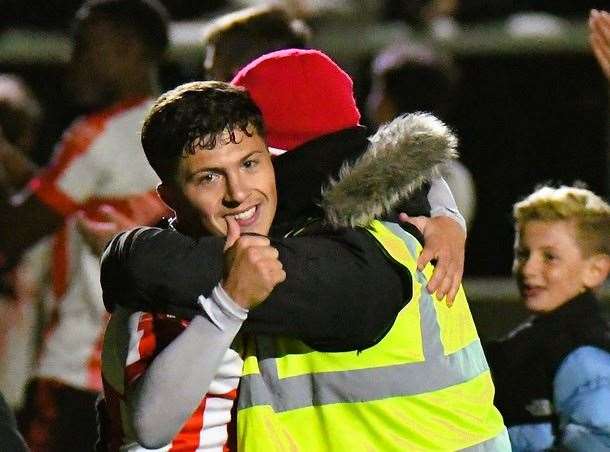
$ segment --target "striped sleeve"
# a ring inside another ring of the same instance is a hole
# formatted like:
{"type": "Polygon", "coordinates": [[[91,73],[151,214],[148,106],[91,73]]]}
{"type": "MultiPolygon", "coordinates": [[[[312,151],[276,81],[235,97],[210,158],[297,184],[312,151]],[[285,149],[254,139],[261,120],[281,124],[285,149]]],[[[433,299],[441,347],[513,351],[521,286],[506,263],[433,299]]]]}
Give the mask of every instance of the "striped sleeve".
{"type": "Polygon", "coordinates": [[[30,181],[28,188],[45,204],[61,215],[66,216],[71,214],[78,210],[83,197],[88,197],[97,182],[92,175],[98,173],[87,168],[90,164],[87,151],[104,130],[105,120],[96,116],[92,116],[75,122],[64,134],[61,141],[57,147],[51,164],[30,181]]]}
{"type": "Polygon", "coordinates": [[[186,328],[187,322],[168,315],[136,312],[130,320],[130,328],[128,352],[126,358],[124,374],[125,378],[125,384],[130,385],[140,377],[146,370],[155,357],[174,339],[186,328]]]}

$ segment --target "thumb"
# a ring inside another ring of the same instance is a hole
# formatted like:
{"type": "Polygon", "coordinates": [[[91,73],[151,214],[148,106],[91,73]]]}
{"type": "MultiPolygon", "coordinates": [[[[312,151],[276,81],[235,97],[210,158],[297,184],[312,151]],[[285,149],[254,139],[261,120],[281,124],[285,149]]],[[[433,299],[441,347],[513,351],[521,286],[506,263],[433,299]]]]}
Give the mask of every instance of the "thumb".
{"type": "Polygon", "coordinates": [[[224,250],[225,251],[233,246],[236,241],[240,238],[240,229],[239,225],[233,216],[226,216],[225,218],[227,225],[227,233],[224,250]]]}
{"type": "Polygon", "coordinates": [[[419,231],[423,234],[427,221],[427,217],[420,216],[412,217],[403,212],[399,214],[399,220],[404,223],[409,223],[417,227],[419,231]]]}

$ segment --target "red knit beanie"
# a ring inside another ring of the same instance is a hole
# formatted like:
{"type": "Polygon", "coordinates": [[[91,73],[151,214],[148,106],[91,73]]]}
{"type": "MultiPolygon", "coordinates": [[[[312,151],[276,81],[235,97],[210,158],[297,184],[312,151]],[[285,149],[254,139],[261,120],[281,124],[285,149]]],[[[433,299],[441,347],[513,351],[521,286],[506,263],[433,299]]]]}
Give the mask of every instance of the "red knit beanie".
{"type": "Polygon", "coordinates": [[[231,83],[246,88],[254,101],[261,110],[267,129],[267,142],[269,146],[289,151],[311,140],[327,134],[359,125],[360,115],[354,99],[352,79],[326,55],[316,50],[288,49],[269,53],[255,60],[239,71],[231,83]]]}

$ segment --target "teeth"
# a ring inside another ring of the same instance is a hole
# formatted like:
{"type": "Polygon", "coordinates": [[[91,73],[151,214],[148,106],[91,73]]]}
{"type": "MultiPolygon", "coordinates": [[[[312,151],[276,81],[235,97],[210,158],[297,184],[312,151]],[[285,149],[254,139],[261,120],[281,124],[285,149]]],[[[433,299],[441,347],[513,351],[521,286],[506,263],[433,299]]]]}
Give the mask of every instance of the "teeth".
{"type": "Polygon", "coordinates": [[[254,215],[256,208],[256,206],[255,206],[237,215],[236,214],[234,218],[237,220],[245,220],[249,219],[254,215]]]}

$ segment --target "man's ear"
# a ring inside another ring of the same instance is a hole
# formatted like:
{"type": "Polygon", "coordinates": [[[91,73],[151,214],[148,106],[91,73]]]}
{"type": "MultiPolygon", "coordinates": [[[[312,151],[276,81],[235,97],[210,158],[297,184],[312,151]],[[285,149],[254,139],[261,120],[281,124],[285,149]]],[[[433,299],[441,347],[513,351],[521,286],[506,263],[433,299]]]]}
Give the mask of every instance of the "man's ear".
{"type": "Polygon", "coordinates": [[[163,182],[161,182],[156,188],[157,193],[161,199],[169,208],[175,212],[178,206],[178,198],[175,187],[174,187],[163,182]]]}
{"type": "Polygon", "coordinates": [[[587,259],[587,267],[584,273],[583,281],[586,287],[590,289],[594,289],[599,287],[604,284],[605,281],[610,273],[610,256],[606,254],[595,254],[587,259]]]}

